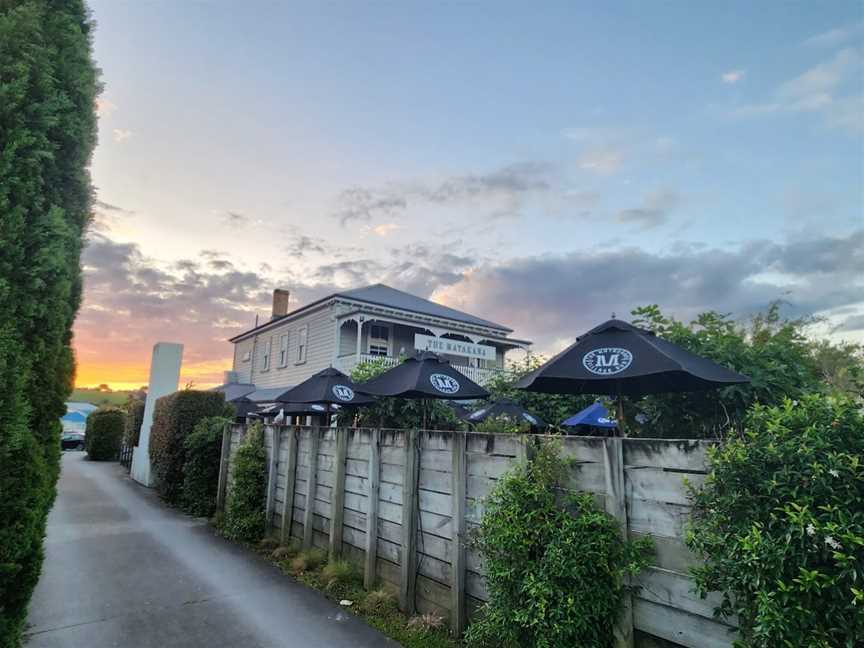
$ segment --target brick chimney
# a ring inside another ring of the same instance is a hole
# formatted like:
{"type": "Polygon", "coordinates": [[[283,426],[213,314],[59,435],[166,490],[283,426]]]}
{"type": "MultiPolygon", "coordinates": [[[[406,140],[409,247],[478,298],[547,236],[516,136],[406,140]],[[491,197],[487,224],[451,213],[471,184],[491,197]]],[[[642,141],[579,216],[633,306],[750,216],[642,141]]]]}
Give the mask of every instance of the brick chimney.
{"type": "Polygon", "coordinates": [[[290,291],[283,289],[276,289],[273,292],[272,311],[271,319],[275,319],[286,315],[288,311],[289,299],[290,291]]]}

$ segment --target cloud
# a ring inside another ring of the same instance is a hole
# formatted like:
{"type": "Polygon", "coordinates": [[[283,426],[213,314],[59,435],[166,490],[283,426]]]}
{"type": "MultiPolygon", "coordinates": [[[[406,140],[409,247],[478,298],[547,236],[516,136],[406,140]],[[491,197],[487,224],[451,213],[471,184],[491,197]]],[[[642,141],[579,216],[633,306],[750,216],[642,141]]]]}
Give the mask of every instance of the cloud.
{"type": "Polygon", "coordinates": [[[666,254],[653,254],[637,248],[618,248],[598,255],[580,251],[558,256],[528,257],[473,269],[448,287],[437,289],[433,297],[446,304],[513,327],[519,335],[535,340],[537,351],[546,352],[608,318],[613,311],[624,316],[637,306],[654,303],[685,321],[706,310],[729,312],[742,319],[764,308],[772,299],[785,298],[791,315],[816,313],[830,308],[862,302],[864,291],[864,229],[840,238],[825,237],[799,242],[778,243],[754,239],[730,250],[694,246],[666,254]]]}
{"type": "Polygon", "coordinates": [[[232,211],[227,211],[223,217],[223,223],[230,227],[241,227],[249,223],[251,220],[249,216],[240,212],[232,211]]]}
{"type": "Polygon", "coordinates": [[[837,326],[834,328],[832,332],[851,332],[864,331],[864,314],[856,314],[848,317],[837,326]]]}
{"type": "Polygon", "coordinates": [[[376,235],[380,237],[386,237],[403,227],[398,224],[394,223],[383,223],[373,227],[372,232],[376,235]]]}
{"type": "Polygon", "coordinates": [[[580,169],[604,175],[612,174],[619,170],[624,161],[624,153],[620,150],[609,148],[600,149],[588,151],[578,158],[577,165],[580,169]]]}
{"type": "Polygon", "coordinates": [[[441,179],[391,185],[380,189],[353,187],[342,192],[338,198],[338,207],[333,215],[343,227],[354,222],[369,222],[379,218],[386,218],[391,222],[402,214],[411,206],[433,205],[440,206],[452,206],[485,203],[493,216],[511,216],[518,212],[523,200],[527,196],[548,191],[551,186],[549,177],[552,169],[550,165],[538,162],[524,162],[506,166],[483,174],[454,175],[441,179]]]}
{"type": "Polygon", "coordinates": [[[99,96],[95,101],[96,112],[99,117],[109,117],[117,109],[117,105],[110,101],[99,96]]]}
{"type": "Polygon", "coordinates": [[[807,47],[835,47],[843,44],[856,37],[860,36],[864,28],[864,20],[848,26],[837,28],[820,33],[806,39],[801,44],[807,47]]]}
{"type": "Polygon", "coordinates": [[[680,195],[676,192],[669,190],[659,190],[646,196],[641,206],[635,208],[625,209],[618,212],[616,219],[620,223],[636,225],[639,229],[646,230],[656,228],[668,222],[670,213],[680,204],[680,195]]]}
{"type": "Polygon", "coordinates": [[[864,100],[858,80],[862,71],[862,60],[860,52],[852,48],[847,48],[838,52],[830,59],[814,66],[797,76],[781,84],[775,91],[769,101],[739,106],[732,111],[733,116],[750,117],[781,112],[820,114],[828,127],[856,134],[864,131],[864,113],[860,108],[864,100]]]}
{"type": "Polygon", "coordinates": [[[723,83],[730,84],[734,84],[738,82],[743,78],[745,74],[745,70],[741,69],[736,69],[725,72],[721,75],[721,79],[723,83]]]}
{"type": "Polygon", "coordinates": [[[112,136],[114,141],[120,143],[124,142],[130,139],[134,134],[134,132],[130,130],[116,128],[112,130],[112,136]]]}

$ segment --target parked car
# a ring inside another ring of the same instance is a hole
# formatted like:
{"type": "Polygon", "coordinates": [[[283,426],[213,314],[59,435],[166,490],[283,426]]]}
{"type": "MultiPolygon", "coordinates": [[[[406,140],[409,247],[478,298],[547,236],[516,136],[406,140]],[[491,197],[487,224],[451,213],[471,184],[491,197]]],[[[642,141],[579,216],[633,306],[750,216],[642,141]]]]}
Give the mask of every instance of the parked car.
{"type": "Polygon", "coordinates": [[[85,437],[84,433],[78,432],[64,432],[61,437],[61,450],[74,450],[83,451],[85,448],[85,437]]]}

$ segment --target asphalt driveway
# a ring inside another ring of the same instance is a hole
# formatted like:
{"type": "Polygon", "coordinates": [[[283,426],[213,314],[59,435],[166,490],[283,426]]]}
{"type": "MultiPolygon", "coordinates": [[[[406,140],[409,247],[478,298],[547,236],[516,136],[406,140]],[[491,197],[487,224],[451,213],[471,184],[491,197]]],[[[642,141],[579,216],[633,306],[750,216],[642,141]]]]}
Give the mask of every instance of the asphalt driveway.
{"type": "Polygon", "coordinates": [[[100,648],[241,647],[394,647],[399,646],[325,598],[285,576],[266,561],[214,535],[203,520],[189,518],[163,506],[153,492],[134,483],[116,463],[85,462],[83,452],[64,454],[57,499],[48,520],[45,566],[30,607],[27,647],[100,648]]]}

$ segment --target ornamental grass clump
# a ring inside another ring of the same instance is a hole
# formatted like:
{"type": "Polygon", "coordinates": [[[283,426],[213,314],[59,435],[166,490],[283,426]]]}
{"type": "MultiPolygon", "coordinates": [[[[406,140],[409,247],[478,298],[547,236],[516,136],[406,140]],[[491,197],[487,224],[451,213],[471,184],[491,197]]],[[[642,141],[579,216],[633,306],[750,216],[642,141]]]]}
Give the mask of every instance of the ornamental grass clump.
{"type": "Polygon", "coordinates": [[[467,630],[466,641],[471,647],[504,646],[511,648],[557,648],[563,646],[578,646],[582,648],[610,648],[613,644],[613,627],[621,610],[626,578],[637,573],[647,562],[651,543],[644,541],[630,542],[623,540],[619,525],[612,517],[596,509],[591,495],[575,494],[560,489],[567,472],[567,463],[558,456],[558,444],[548,443],[540,447],[531,461],[516,468],[504,476],[485,502],[485,511],[475,541],[483,560],[489,597],[478,620],[467,630]]]}
{"type": "Polygon", "coordinates": [[[242,442],[232,460],[232,470],[233,476],[228,498],[222,530],[225,536],[232,539],[252,543],[259,542],[266,532],[266,517],[265,513],[267,478],[267,456],[262,427],[259,421],[250,425],[242,442]]]}
{"type": "Polygon", "coordinates": [[[703,487],[694,492],[694,516],[686,543],[704,559],[704,565],[692,571],[700,592],[721,591],[724,596],[716,614],[725,619],[737,615],[741,636],[736,646],[751,648],[797,647],[818,648],[860,646],[864,638],[864,417],[859,404],[846,397],[812,395],[774,407],[754,406],[747,415],[744,436],[713,449],[709,455],[710,471],[703,487]]]}

